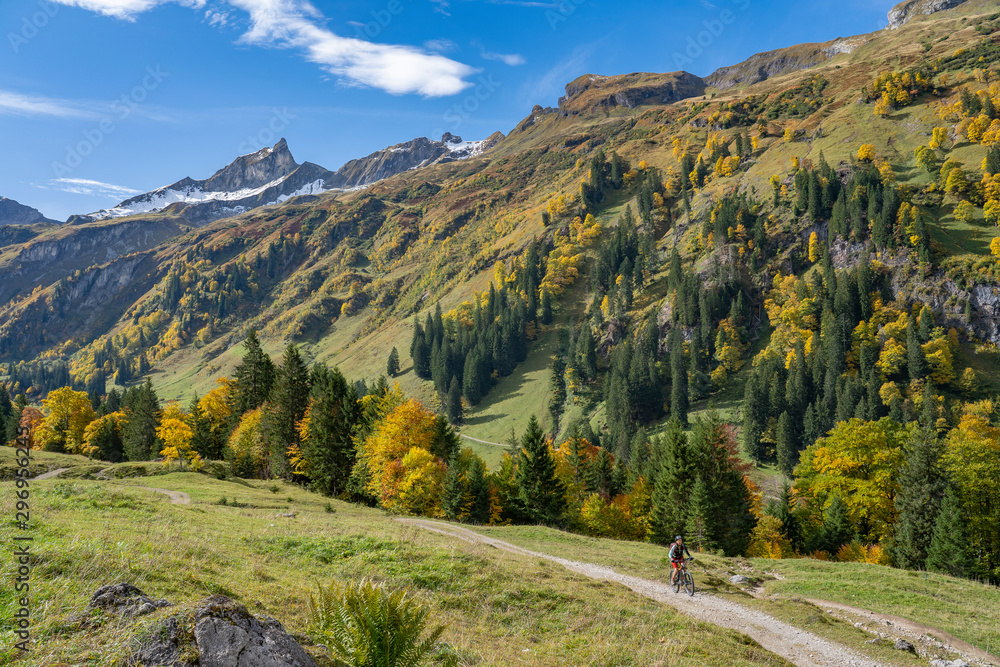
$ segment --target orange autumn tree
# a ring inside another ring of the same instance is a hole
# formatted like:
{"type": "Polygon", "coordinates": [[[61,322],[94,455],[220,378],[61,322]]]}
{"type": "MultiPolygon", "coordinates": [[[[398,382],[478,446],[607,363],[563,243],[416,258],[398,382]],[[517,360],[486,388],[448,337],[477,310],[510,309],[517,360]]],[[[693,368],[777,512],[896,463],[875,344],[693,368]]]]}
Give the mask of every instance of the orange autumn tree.
{"type": "Polygon", "coordinates": [[[364,443],[363,454],[370,476],[367,487],[383,507],[392,510],[431,515],[440,513],[440,501],[446,467],[443,461],[434,457],[430,450],[436,433],[436,416],[413,398],[393,408],[376,427],[364,443]]]}

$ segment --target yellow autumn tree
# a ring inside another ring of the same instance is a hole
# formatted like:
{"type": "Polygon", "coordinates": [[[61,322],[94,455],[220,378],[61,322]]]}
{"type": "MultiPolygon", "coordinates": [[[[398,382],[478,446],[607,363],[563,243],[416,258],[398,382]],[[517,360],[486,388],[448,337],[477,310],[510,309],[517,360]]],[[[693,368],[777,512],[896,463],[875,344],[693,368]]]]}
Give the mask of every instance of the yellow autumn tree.
{"type": "Polygon", "coordinates": [[[898,474],[904,459],[904,446],[907,441],[906,428],[887,418],[876,422],[866,421],[855,418],[847,422],[840,422],[830,431],[827,437],[819,439],[802,453],[800,463],[796,468],[796,489],[802,497],[810,500],[809,506],[819,516],[834,495],[839,496],[847,505],[851,519],[856,525],[866,525],[868,531],[861,539],[877,542],[890,536],[896,523],[895,497],[899,489],[898,474]]]}
{"type": "Polygon", "coordinates": [[[874,145],[870,144],[864,144],[859,147],[857,154],[857,159],[864,162],[871,162],[875,160],[876,156],[874,145]]]}
{"type": "Polygon", "coordinates": [[[45,451],[84,454],[84,433],[86,428],[96,417],[89,397],[86,392],[76,391],[69,387],[62,387],[49,393],[46,399],[42,399],[42,410],[43,418],[34,435],[37,446],[45,451]]]}
{"type": "Polygon", "coordinates": [[[188,415],[184,412],[176,401],[172,401],[164,407],[160,423],[156,430],[157,437],[165,444],[160,453],[164,458],[164,465],[168,465],[177,459],[183,468],[185,462],[189,463],[194,470],[199,470],[204,463],[201,457],[192,447],[193,431],[188,422],[188,415]]]}
{"type": "Polygon", "coordinates": [[[262,416],[262,408],[257,408],[244,414],[239,423],[230,436],[228,443],[233,455],[233,475],[240,477],[266,477],[268,468],[268,452],[261,428],[262,416]]]}
{"type": "Polygon", "coordinates": [[[125,411],[117,411],[99,417],[86,426],[84,432],[83,443],[81,454],[91,457],[101,453],[103,443],[109,443],[117,441],[117,445],[120,449],[123,423],[128,419],[125,411]]]}
{"type": "Polygon", "coordinates": [[[756,558],[777,559],[788,558],[794,556],[794,549],[783,531],[784,526],[782,521],[776,517],[765,514],[759,518],[750,538],[750,545],[747,550],[747,555],[756,558]]]}
{"type": "Polygon", "coordinates": [[[947,128],[943,127],[935,127],[932,131],[932,136],[928,146],[933,149],[938,149],[944,146],[947,141],[948,135],[947,128]]]}
{"type": "Polygon", "coordinates": [[[383,507],[407,511],[409,506],[423,507],[426,488],[437,483],[434,475],[430,474],[427,456],[411,450],[424,450],[429,455],[435,432],[435,415],[413,398],[394,408],[382,419],[364,443],[363,454],[369,474],[368,491],[377,498],[383,507]]]}
{"type": "Polygon", "coordinates": [[[810,262],[817,262],[820,258],[820,247],[817,233],[814,231],[809,235],[808,256],[810,262]]]}
{"type": "Polygon", "coordinates": [[[997,258],[998,261],[1000,261],[1000,237],[994,237],[990,244],[990,247],[992,255],[997,258]]]}

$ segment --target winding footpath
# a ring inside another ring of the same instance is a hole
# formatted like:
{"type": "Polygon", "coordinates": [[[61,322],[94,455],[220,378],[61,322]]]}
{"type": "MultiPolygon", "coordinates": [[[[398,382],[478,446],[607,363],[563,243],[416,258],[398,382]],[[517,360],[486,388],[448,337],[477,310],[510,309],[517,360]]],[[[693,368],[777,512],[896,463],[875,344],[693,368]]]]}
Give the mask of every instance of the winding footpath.
{"type": "Polygon", "coordinates": [[[503,541],[487,537],[459,526],[428,520],[400,518],[399,522],[474,544],[484,544],[509,552],[552,561],[572,571],[593,579],[617,582],[645,597],[672,606],[696,619],[737,631],[750,637],[767,650],[782,657],[800,667],[886,667],[885,664],[862,655],[840,644],[787,624],[764,613],[712,595],[697,593],[693,596],[675,594],[667,584],[622,574],[607,567],[573,561],[525,549],[503,541]]]}
{"type": "MultiPolygon", "coordinates": [[[[189,495],[182,492],[159,488],[143,486],[121,485],[130,488],[141,489],[158,493],[168,496],[171,504],[178,504],[185,505],[190,504],[191,500],[189,495]]],[[[59,468],[34,477],[31,481],[39,481],[56,478],[69,468],[59,468]]]]}

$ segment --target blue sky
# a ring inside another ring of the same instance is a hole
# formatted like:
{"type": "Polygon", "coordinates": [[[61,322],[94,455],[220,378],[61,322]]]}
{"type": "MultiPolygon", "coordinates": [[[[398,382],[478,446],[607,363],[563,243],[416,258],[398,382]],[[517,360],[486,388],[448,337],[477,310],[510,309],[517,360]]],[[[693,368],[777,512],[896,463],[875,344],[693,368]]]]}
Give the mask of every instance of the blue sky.
{"type": "Polygon", "coordinates": [[[238,156],[285,137],[297,162],[312,161],[334,170],[348,160],[409,139],[449,131],[466,139],[480,139],[499,129],[505,133],[528,114],[533,105],[554,106],[566,83],[580,75],[685,69],[701,76],[761,51],[882,29],[894,0],[811,1],[719,0],[600,2],[593,0],[244,0],[4,0],[0,5],[0,146],[0,194],[33,206],[55,219],[92,211],[187,176],[203,179],[238,156]],[[707,50],[685,61],[688,40],[709,28],[720,29],[707,50]],[[719,22],[725,10],[733,13],[730,23],[719,22]]]}

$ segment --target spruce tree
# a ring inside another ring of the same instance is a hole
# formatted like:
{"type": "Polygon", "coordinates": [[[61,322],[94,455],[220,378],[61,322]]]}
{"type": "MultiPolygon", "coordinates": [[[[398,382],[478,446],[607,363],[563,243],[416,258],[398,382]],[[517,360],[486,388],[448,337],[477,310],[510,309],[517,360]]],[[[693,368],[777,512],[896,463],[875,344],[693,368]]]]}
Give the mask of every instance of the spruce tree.
{"type": "Polygon", "coordinates": [[[686,508],[687,512],[685,527],[686,542],[694,549],[700,552],[708,552],[713,551],[718,547],[715,539],[716,529],[714,522],[714,511],[708,488],[699,474],[696,479],[686,508]]]}
{"type": "Polygon", "coordinates": [[[920,429],[912,434],[905,463],[900,472],[898,493],[895,498],[895,505],[898,515],[893,546],[893,555],[896,566],[905,569],[923,569],[927,560],[927,551],[930,545],[943,497],[947,489],[947,480],[940,460],[943,453],[943,444],[932,429],[920,429]]]}
{"type": "Polygon", "coordinates": [[[923,350],[919,341],[916,329],[913,324],[912,319],[907,323],[906,333],[907,363],[910,379],[915,380],[922,378],[926,373],[926,362],[923,350]]]}
{"type": "Polygon", "coordinates": [[[244,342],[245,352],[240,363],[235,370],[235,403],[233,413],[233,417],[236,423],[243,414],[260,406],[269,398],[275,380],[276,372],[273,362],[261,346],[256,330],[251,330],[244,342]]]}
{"type": "Polygon", "coordinates": [[[565,508],[565,502],[563,485],[556,475],[556,468],[543,432],[536,417],[532,414],[525,433],[521,440],[521,448],[518,458],[516,480],[518,504],[524,515],[534,522],[550,525],[557,525],[561,524],[565,508]]]}
{"type": "Polygon", "coordinates": [[[783,485],[781,494],[777,498],[769,501],[764,513],[777,518],[782,522],[785,535],[796,551],[801,550],[803,546],[802,532],[798,518],[794,512],[794,503],[791,485],[786,481],[783,485]]]}
{"type": "Polygon", "coordinates": [[[550,369],[550,394],[548,407],[549,415],[551,422],[551,431],[553,435],[557,435],[559,430],[559,422],[567,396],[565,380],[565,363],[560,353],[553,357],[550,369]]]}
{"type": "Polygon", "coordinates": [[[387,375],[391,378],[397,376],[400,370],[399,354],[397,348],[393,347],[389,355],[387,362],[387,375]]]}
{"type": "Polygon", "coordinates": [[[469,494],[471,498],[471,505],[469,513],[470,522],[481,525],[490,522],[490,484],[485,465],[482,460],[476,457],[473,462],[469,474],[469,494]]]}
{"type": "Polygon", "coordinates": [[[460,438],[451,424],[445,417],[438,415],[435,419],[435,432],[430,449],[432,454],[443,461],[450,461],[458,455],[461,448],[461,443],[460,438]]]}
{"type": "Polygon", "coordinates": [[[856,533],[854,526],[850,519],[847,506],[839,495],[834,495],[824,514],[824,522],[815,541],[815,548],[825,551],[832,555],[836,553],[841,547],[855,539],[856,533]]]}
{"type": "Polygon", "coordinates": [[[309,462],[308,473],[312,489],[329,497],[338,495],[345,489],[356,459],[356,453],[352,437],[360,416],[356,392],[337,368],[330,368],[321,363],[313,367],[310,379],[310,402],[309,406],[310,436],[301,446],[304,456],[309,462]]]}
{"type": "Polygon", "coordinates": [[[159,423],[160,414],[159,401],[150,379],[147,377],[145,383],[129,392],[129,399],[126,403],[126,423],[123,429],[123,449],[129,461],[146,461],[158,455],[160,450],[156,430],[159,423]]]}
{"type": "Polygon", "coordinates": [[[287,477],[291,474],[288,462],[288,448],[301,442],[297,426],[304,416],[309,403],[310,391],[310,381],[309,372],[298,348],[290,343],[285,350],[282,364],[277,371],[271,398],[264,415],[264,433],[268,444],[271,475],[278,477],[287,477]]]}
{"type": "Polygon", "coordinates": [[[687,363],[684,352],[682,340],[679,329],[675,329],[671,332],[670,343],[671,365],[671,416],[679,420],[682,425],[687,425],[689,404],[688,392],[687,363]]]}
{"type": "Polygon", "coordinates": [[[448,420],[454,423],[460,423],[463,418],[462,393],[461,386],[457,376],[452,376],[447,395],[447,404],[446,402],[448,420]]]}
{"type": "Polygon", "coordinates": [[[547,288],[543,287],[541,291],[541,324],[551,324],[553,317],[551,296],[547,288]]]}
{"type": "Polygon", "coordinates": [[[470,405],[474,406],[478,404],[482,398],[482,380],[480,374],[480,369],[482,362],[480,350],[476,346],[466,357],[463,372],[463,392],[470,405]]]}
{"type": "Polygon", "coordinates": [[[936,521],[927,555],[926,566],[929,571],[943,573],[958,577],[965,576],[972,563],[964,533],[964,529],[959,500],[953,489],[949,488],[942,500],[939,514],[936,521]]]}
{"type": "Polygon", "coordinates": [[[786,476],[791,477],[793,468],[797,462],[798,452],[790,416],[788,412],[784,411],[780,416],[777,423],[777,437],[776,450],[778,467],[786,476]]]}
{"type": "Polygon", "coordinates": [[[692,476],[694,469],[688,449],[687,437],[678,419],[672,417],[667,424],[665,433],[659,437],[654,445],[654,457],[658,462],[658,468],[652,473],[653,487],[650,515],[650,539],[657,544],[668,544],[686,525],[685,507],[693,481],[692,476]]]}
{"type": "Polygon", "coordinates": [[[466,493],[466,489],[457,456],[450,461],[443,485],[441,500],[441,506],[445,517],[451,520],[459,520],[463,513],[466,493]]]}

